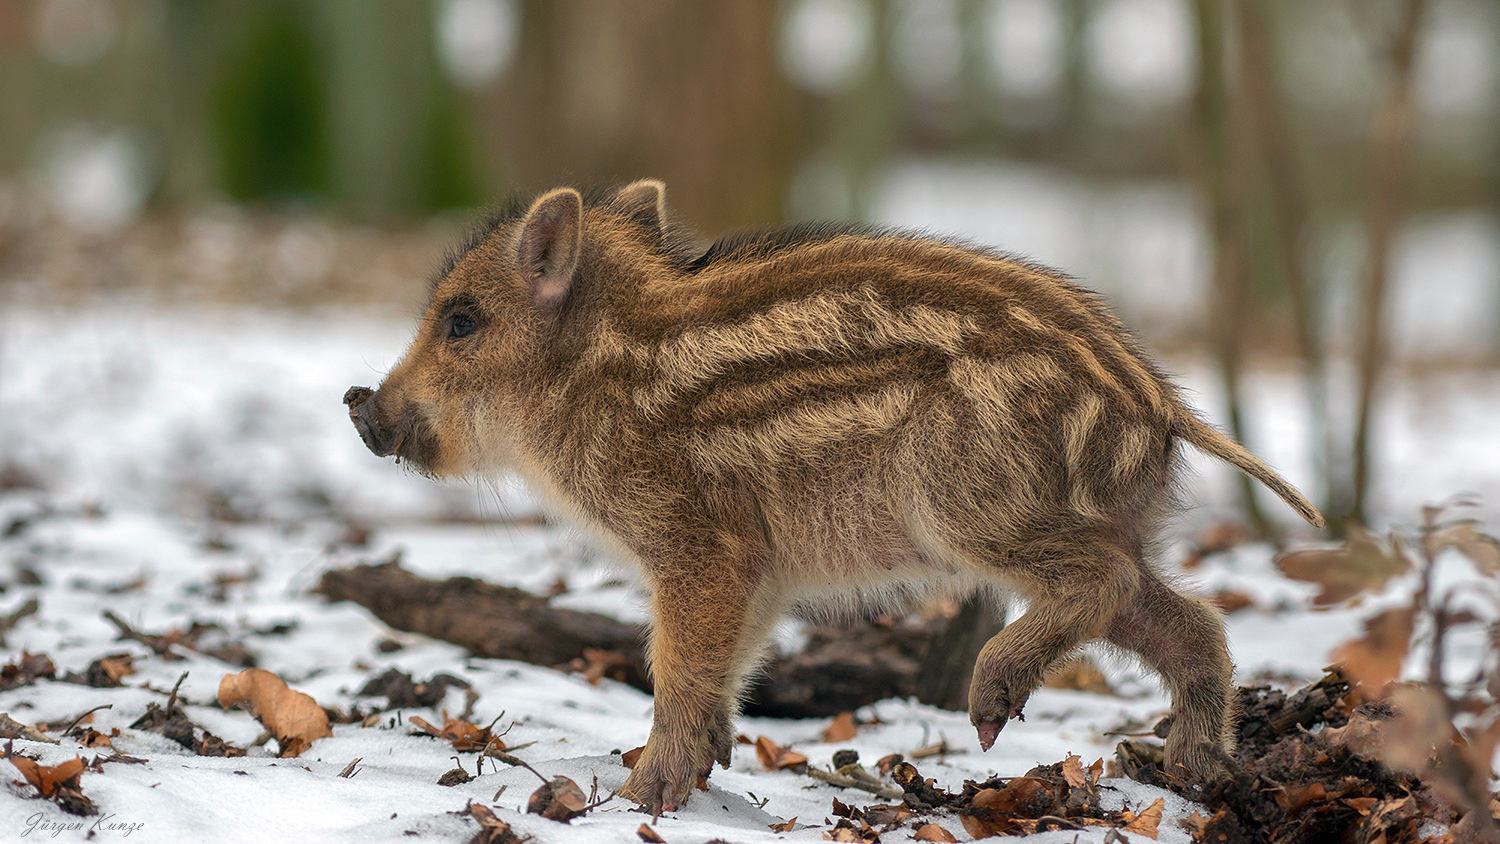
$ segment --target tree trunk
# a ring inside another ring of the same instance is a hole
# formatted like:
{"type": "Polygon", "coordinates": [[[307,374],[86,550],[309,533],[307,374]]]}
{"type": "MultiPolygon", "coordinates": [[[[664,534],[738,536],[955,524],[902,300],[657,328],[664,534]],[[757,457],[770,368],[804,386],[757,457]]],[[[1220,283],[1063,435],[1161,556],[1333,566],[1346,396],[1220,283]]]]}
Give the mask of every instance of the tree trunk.
{"type": "Polygon", "coordinates": [[[1315,292],[1307,277],[1307,249],[1310,231],[1306,183],[1300,168],[1295,144],[1278,91],[1271,45],[1264,12],[1267,0],[1235,0],[1237,12],[1239,72],[1241,88],[1266,168],[1277,231],[1277,254],[1292,305],[1294,330],[1305,367],[1304,376],[1310,411],[1312,460],[1317,477],[1323,479],[1326,508],[1335,483],[1330,462],[1334,451],[1327,405],[1327,364],[1320,336],[1321,321],[1315,292]]]}
{"type": "Polygon", "coordinates": [[[680,0],[551,0],[524,4],[520,53],[513,71],[488,107],[492,132],[511,153],[510,171],[523,191],[534,192],[568,182],[609,185],[643,177],[661,177],[668,185],[668,203],[685,219],[709,232],[782,219],[787,180],[800,141],[792,116],[791,90],[775,61],[780,7],[757,0],[707,3],[680,0]]]}
{"type": "Polygon", "coordinates": [[[1369,248],[1363,305],[1359,365],[1358,402],[1353,452],[1353,485],[1347,515],[1358,523],[1366,523],[1371,475],[1371,441],[1374,434],[1373,410],[1378,394],[1387,351],[1384,315],[1394,241],[1407,198],[1412,160],[1414,109],[1412,75],[1417,37],[1427,0],[1406,0],[1400,25],[1388,55],[1389,87],[1374,126],[1369,203],[1369,248]]]}
{"type": "MultiPolygon", "coordinates": [[[[1245,328],[1251,316],[1245,275],[1245,242],[1246,230],[1242,158],[1231,127],[1233,116],[1225,77],[1224,0],[1195,0],[1199,56],[1199,85],[1196,112],[1202,178],[1210,208],[1213,249],[1214,330],[1217,359],[1225,393],[1229,433],[1243,444],[1245,440],[1240,386],[1245,328]]],[[[1237,475],[1245,512],[1255,531],[1261,536],[1271,536],[1272,526],[1255,500],[1253,480],[1241,473],[1237,475]]]]}
{"type": "Polygon", "coordinates": [[[922,702],[945,709],[963,711],[968,709],[969,686],[976,659],[986,643],[1005,626],[1004,613],[996,611],[988,594],[977,590],[969,596],[941,634],[935,637],[918,673],[917,684],[917,698],[922,702]]]}

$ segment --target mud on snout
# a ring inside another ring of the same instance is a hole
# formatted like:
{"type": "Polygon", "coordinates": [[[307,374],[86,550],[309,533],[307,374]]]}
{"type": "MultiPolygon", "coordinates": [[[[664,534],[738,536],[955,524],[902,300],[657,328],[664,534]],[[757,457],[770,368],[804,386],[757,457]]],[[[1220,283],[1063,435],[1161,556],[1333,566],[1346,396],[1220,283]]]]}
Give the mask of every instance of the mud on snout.
{"type": "Polygon", "coordinates": [[[343,398],[351,420],[362,441],[373,454],[380,457],[394,456],[398,463],[405,463],[425,474],[436,474],[439,465],[440,447],[436,435],[424,414],[410,402],[392,399],[381,391],[355,386],[346,391],[343,398]]]}

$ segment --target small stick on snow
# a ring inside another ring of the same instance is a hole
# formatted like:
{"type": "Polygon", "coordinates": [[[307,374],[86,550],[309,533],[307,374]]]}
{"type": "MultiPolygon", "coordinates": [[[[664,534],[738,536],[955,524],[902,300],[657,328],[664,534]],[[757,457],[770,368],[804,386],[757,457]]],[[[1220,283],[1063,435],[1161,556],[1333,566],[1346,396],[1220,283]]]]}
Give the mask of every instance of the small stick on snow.
{"type": "Polygon", "coordinates": [[[501,750],[487,748],[481,756],[489,756],[507,764],[513,766],[523,767],[530,771],[541,779],[543,783],[548,783],[550,780],[525,761],[501,750]]]}
{"type": "Polygon", "coordinates": [[[174,708],[178,698],[178,693],[183,682],[189,673],[185,671],[179,676],[170,693],[165,711],[165,718],[170,719],[174,708]]]}
{"type": "Polygon", "coordinates": [[[902,797],[902,792],[877,782],[870,782],[842,774],[825,771],[809,767],[807,771],[808,776],[839,787],[856,789],[868,792],[885,799],[898,799],[902,797]]]}
{"type": "MultiPolygon", "coordinates": [[[[463,711],[458,715],[458,720],[463,721],[469,721],[473,713],[474,707],[480,697],[479,693],[470,688],[465,691],[465,705],[463,711]]],[[[500,717],[504,716],[503,710],[500,717]]],[[[494,720],[498,721],[499,717],[494,720]]]]}
{"type": "Polygon", "coordinates": [[[944,737],[938,743],[925,746],[912,751],[908,755],[914,759],[920,759],[938,756],[962,754],[968,752],[962,748],[956,749],[949,746],[944,737]]]}
{"type": "Polygon", "coordinates": [[[69,723],[61,732],[65,736],[85,718],[97,711],[112,708],[112,704],[104,704],[106,705],[97,706],[80,714],[69,723]]]}

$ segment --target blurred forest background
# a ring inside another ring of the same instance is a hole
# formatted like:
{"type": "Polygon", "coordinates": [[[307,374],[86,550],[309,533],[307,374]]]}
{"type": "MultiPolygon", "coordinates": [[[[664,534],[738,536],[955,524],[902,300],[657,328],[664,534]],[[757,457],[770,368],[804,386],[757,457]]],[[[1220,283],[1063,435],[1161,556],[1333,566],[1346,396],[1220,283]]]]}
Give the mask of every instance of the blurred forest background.
{"type": "MultiPolygon", "coordinates": [[[[1330,515],[1370,519],[1369,489],[1401,479],[1373,477],[1383,390],[1434,372],[1492,371],[1500,359],[1500,3],[1487,0],[477,0],[0,0],[0,307],[137,300],[308,309],[347,305],[411,309],[440,253],[484,202],[566,183],[617,183],[646,175],[665,178],[673,211],[704,234],[798,218],[851,218],[966,236],[1055,265],[1100,290],[1156,351],[1212,363],[1226,422],[1254,448],[1265,445],[1240,417],[1245,372],[1269,367],[1294,377],[1311,489],[1330,515]]],[[[1270,530],[1254,499],[1242,491],[1248,521],[1270,530]]]]}

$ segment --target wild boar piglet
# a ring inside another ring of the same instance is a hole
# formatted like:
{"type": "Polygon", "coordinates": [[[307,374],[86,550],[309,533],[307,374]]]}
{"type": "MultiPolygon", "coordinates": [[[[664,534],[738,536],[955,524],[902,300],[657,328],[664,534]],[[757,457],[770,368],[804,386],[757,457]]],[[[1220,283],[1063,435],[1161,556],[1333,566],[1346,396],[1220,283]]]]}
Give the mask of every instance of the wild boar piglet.
{"type": "Polygon", "coordinates": [[[1258,459],[1203,421],[1097,297],[1053,270],[956,241],[858,227],[798,226],[730,237],[703,248],[666,218],[663,184],[647,179],[595,197],[564,187],[489,220],[440,271],[415,340],[378,389],[350,388],[344,400],[366,446],[436,478],[516,472],[553,507],[639,567],[651,591],[654,715],[649,742],[623,791],[657,812],[682,806],[698,778],[730,757],[739,698],[775,620],[792,606],[849,605],[934,589],[1000,588],[1025,597],[1028,609],[982,648],[970,688],[970,717],[986,750],[1055,663],[1094,638],[1135,653],[1164,680],[1174,707],[1165,762],[1201,779],[1214,778],[1232,741],[1231,664],[1219,615],[1202,601],[1178,593],[1146,554],[1170,508],[1182,441],[1257,478],[1317,527],[1323,518],[1296,490],[1258,459]]]}

